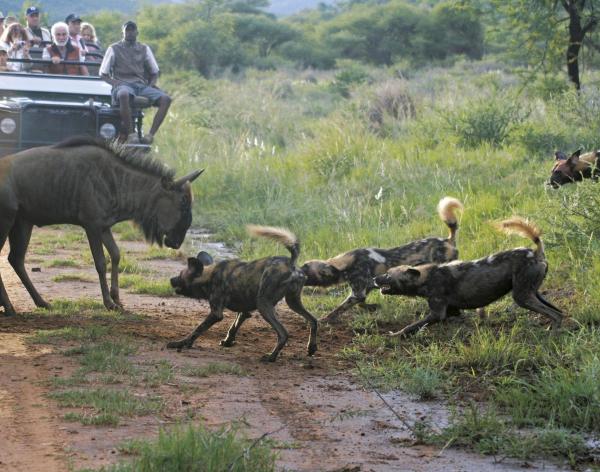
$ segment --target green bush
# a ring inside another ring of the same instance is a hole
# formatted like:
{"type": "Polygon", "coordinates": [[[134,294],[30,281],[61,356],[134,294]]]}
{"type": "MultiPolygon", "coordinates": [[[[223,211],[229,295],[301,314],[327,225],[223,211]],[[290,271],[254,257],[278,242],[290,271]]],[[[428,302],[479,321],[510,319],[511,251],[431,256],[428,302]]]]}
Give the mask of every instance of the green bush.
{"type": "Polygon", "coordinates": [[[177,427],[169,431],[161,430],[157,441],[141,441],[129,442],[125,447],[128,453],[135,456],[130,463],[124,463],[100,469],[105,472],[211,472],[231,471],[240,472],[266,472],[275,470],[275,455],[267,445],[259,443],[250,448],[251,442],[240,437],[237,430],[233,428],[211,431],[201,426],[196,427],[190,426],[186,428],[177,427]]]}
{"type": "Polygon", "coordinates": [[[563,129],[556,129],[546,122],[527,122],[514,129],[510,136],[511,140],[521,145],[526,151],[528,155],[542,158],[546,160],[553,157],[553,152],[557,150],[564,149],[568,146],[570,140],[566,137],[563,129]]]}
{"type": "Polygon", "coordinates": [[[446,120],[451,130],[457,137],[460,145],[466,148],[475,148],[484,144],[488,144],[497,147],[503,145],[511,132],[525,118],[525,114],[521,111],[522,105],[516,103],[514,99],[508,96],[500,95],[475,99],[454,110],[445,111],[446,120]]]}

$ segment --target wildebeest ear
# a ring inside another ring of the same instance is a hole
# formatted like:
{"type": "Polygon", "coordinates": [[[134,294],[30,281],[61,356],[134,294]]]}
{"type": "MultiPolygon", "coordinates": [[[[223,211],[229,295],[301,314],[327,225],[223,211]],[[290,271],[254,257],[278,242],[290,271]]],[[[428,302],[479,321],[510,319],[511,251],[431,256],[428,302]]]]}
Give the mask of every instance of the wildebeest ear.
{"type": "Polygon", "coordinates": [[[409,267],[406,271],[406,273],[414,277],[420,277],[421,274],[419,270],[411,267],[409,267]]]}
{"type": "Polygon", "coordinates": [[[201,274],[203,270],[204,266],[201,261],[196,258],[191,257],[189,258],[188,259],[188,268],[193,271],[194,274],[197,275],[201,274]]]}
{"type": "Polygon", "coordinates": [[[205,266],[213,264],[213,259],[208,253],[204,251],[200,251],[196,257],[198,261],[199,261],[205,266]]]}
{"type": "Polygon", "coordinates": [[[555,154],[555,159],[558,160],[565,160],[567,159],[567,155],[564,152],[560,151],[556,151],[555,154]]]}
{"type": "Polygon", "coordinates": [[[192,182],[205,171],[202,169],[194,171],[187,175],[178,179],[172,183],[173,188],[177,188],[182,186],[187,182],[192,182]]]}

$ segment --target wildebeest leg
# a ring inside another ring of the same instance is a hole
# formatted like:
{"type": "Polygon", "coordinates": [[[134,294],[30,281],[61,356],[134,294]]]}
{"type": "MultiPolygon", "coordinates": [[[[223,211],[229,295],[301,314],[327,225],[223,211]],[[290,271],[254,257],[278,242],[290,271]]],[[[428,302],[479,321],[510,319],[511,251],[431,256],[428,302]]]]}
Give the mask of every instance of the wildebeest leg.
{"type": "Polygon", "coordinates": [[[389,335],[394,336],[405,337],[413,334],[423,327],[430,324],[436,323],[446,318],[446,314],[447,306],[440,302],[435,302],[429,301],[430,313],[424,318],[407,326],[401,330],[395,333],[389,335]]]}
{"type": "Polygon", "coordinates": [[[263,317],[271,326],[276,332],[278,340],[276,346],[273,351],[269,354],[262,356],[261,361],[275,362],[279,353],[286,343],[288,338],[288,334],[285,328],[277,318],[277,315],[273,305],[268,301],[262,301],[258,300],[258,310],[263,317]]]}
{"type": "Polygon", "coordinates": [[[106,279],[106,262],[102,245],[101,232],[85,228],[85,229],[99,279],[104,304],[107,309],[111,310],[115,310],[120,307],[111,299],[106,279]]]}
{"type": "MultiPolygon", "coordinates": [[[[14,307],[11,303],[5,288],[5,287],[0,274],[0,303],[4,308],[4,312],[5,316],[12,316],[16,314],[14,307]]],[[[6,233],[0,232],[0,251],[4,245],[6,241],[7,237],[6,233]]]]}
{"type": "Polygon", "coordinates": [[[252,316],[249,312],[242,312],[237,315],[235,320],[230,327],[226,336],[226,338],[220,341],[220,345],[226,347],[230,347],[234,345],[237,332],[241,326],[244,322],[246,320],[252,316]]]}
{"type": "Polygon", "coordinates": [[[525,295],[521,294],[514,294],[513,298],[518,305],[524,308],[546,315],[552,319],[553,326],[554,330],[560,328],[563,316],[562,312],[554,309],[540,301],[533,292],[525,295]]]}
{"type": "Polygon", "coordinates": [[[35,288],[28,275],[25,269],[24,261],[31,235],[33,225],[30,223],[18,218],[15,222],[9,234],[10,251],[8,260],[35,303],[37,307],[47,308],[50,306],[40,295],[35,288]]]}
{"type": "Polygon", "coordinates": [[[195,328],[188,336],[180,340],[167,343],[167,348],[174,348],[180,351],[184,348],[191,348],[196,339],[204,332],[208,330],[213,325],[223,319],[223,313],[222,308],[214,309],[211,306],[211,310],[209,314],[202,323],[195,328]]]}
{"type": "Polygon", "coordinates": [[[285,298],[286,302],[291,310],[299,314],[310,324],[310,332],[307,350],[308,355],[311,356],[317,351],[317,319],[309,312],[306,309],[303,305],[301,299],[301,292],[302,286],[300,286],[300,290],[296,292],[288,293],[285,298]]]}
{"type": "Polygon", "coordinates": [[[113,237],[111,230],[107,229],[102,232],[102,242],[106,248],[111,258],[111,280],[110,295],[112,299],[117,305],[122,306],[119,295],[119,290],[118,277],[119,271],[118,271],[120,259],[120,251],[113,237]]]}

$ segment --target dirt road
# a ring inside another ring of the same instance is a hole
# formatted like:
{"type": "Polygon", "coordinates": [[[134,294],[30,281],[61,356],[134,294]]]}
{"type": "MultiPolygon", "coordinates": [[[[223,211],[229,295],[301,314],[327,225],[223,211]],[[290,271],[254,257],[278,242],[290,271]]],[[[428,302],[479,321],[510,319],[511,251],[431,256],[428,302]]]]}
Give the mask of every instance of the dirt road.
{"type": "MultiPolygon", "coordinates": [[[[278,448],[280,470],[299,471],[443,471],[521,470],[524,464],[508,461],[497,463],[491,458],[454,450],[412,445],[409,432],[375,394],[362,387],[350,373],[350,365],[337,354],[351,342],[352,332],[342,330],[321,329],[318,354],[310,361],[304,354],[309,330],[299,317],[282,308],[280,317],[290,332],[290,342],[276,363],[266,365],[258,359],[274,346],[275,337],[268,325],[255,316],[244,325],[233,348],[220,348],[218,341],[225,336],[232,314],[201,338],[194,349],[180,353],[164,350],[166,340],[186,334],[207,313],[205,304],[182,298],[167,298],[123,292],[122,300],[128,313],[136,314],[102,322],[135,339],[140,346],[130,360],[139,366],[170,365],[176,373],[163,383],[128,387],[135,396],[160,396],[165,406],[159,413],[126,419],[117,426],[88,426],[62,419],[66,411],[48,397],[50,379],[69,376],[78,366],[76,360],[61,354],[62,345],[33,344],[29,340],[35,332],[76,325],[85,328],[99,321],[90,318],[31,315],[34,306],[6,261],[6,247],[0,258],[0,271],[14,305],[22,315],[10,318],[0,317],[0,471],[59,471],[110,464],[124,458],[118,447],[125,439],[136,437],[154,437],[160,428],[185,419],[215,427],[233,421],[243,422],[246,435],[254,438],[271,431],[278,448]],[[217,363],[227,363],[241,367],[242,375],[216,374],[196,379],[184,374],[185,368],[207,366],[217,363]]],[[[51,302],[58,299],[99,298],[99,290],[92,264],[82,261],[79,268],[48,266],[57,258],[83,260],[85,251],[83,242],[49,251],[32,251],[27,267],[38,290],[51,302]],[[70,282],[55,282],[55,276],[74,272],[86,276],[70,282]]],[[[428,419],[435,425],[444,425],[449,413],[442,404],[417,402],[398,391],[384,395],[398,412],[410,421],[428,419]]],[[[170,259],[139,261],[150,270],[147,277],[169,278],[180,270],[182,261],[170,259]]],[[[120,242],[123,252],[130,258],[142,255],[148,248],[140,242],[120,242]]],[[[63,233],[64,229],[43,229],[33,233],[38,240],[63,233]]],[[[527,467],[549,470],[561,470],[556,464],[528,463],[527,467]]]]}

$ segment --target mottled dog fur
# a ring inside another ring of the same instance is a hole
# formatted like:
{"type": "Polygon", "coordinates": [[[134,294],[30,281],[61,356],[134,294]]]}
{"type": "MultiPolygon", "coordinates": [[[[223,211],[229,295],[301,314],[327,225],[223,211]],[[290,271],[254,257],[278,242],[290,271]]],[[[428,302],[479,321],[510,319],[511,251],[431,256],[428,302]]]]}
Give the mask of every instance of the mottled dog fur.
{"type": "Polygon", "coordinates": [[[552,320],[554,328],[559,328],[563,317],[562,311],[544,299],[538,291],[546,275],[548,268],[539,229],[522,218],[514,217],[500,223],[500,227],[508,233],[516,233],[531,239],[537,246],[536,251],[526,248],[519,248],[497,253],[475,261],[455,261],[443,264],[429,264],[418,267],[403,266],[395,267],[375,278],[375,283],[380,289],[382,294],[419,296],[427,299],[430,310],[429,315],[397,332],[396,335],[410,335],[426,325],[444,320],[450,310],[481,308],[497,300],[511,291],[515,302],[520,306],[547,316],[552,320]]]}
{"type": "Polygon", "coordinates": [[[588,178],[597,179],[600,175],[600,151],[594,151],[586,153],[582,155],[581,150],[577,150],[569,157],[564,153],[560,151],[555,153],[556,161],[551,174],[548,184],[554,188],[558,188],[562,185],[579,181],[588,178]]]}
{"type": "Polygon", "coordinates": [[[209,300],[210,312],[206,319],[189,335],[184,339],[168,343],[167,348],[190,348],[198,337],[216,323],[223,319],[223,311],[226,308],[239,314],[230,328],[225,339],[220,342],[222,346],[229,347],[233,345],[238,330],[245,320],[251,317],[250,311],[257,310],[277,333],[277,345],[271,353],[263,356],[263,360],[273,362],[288,340],[288,333],[277,317],[275,306],[284,296],[290,309],[301,315],[310,324],[310,335],[308,345],[308,355],[313,355],[317,349],[317,319],[304,308],[301,299],[301,292],[305,282],[305,275],[295,266],[300,250],[298,238],[286,229],[258,226],[248,226],[248,230],[251,235],[268,238],[282,243],[291,253],[291,258],[278,256],[260,259],[250,262],[244,262],[237,259],[223,261],[215,263],[207,253],[201,251],[196,258],[189,258],[187,267],[178,276],[171,279],[171,285],[176,289],[176,293],[192,298],[209,300]]]}
{"type": "Polygon", "coordinates": [[[301,268],[307,278],[305,286],[328,286],[348,282],[352,292],[341,304],[322,319],[329,322],[334,321],[340,314],[355,305],[360,304],[369,309],[374,309],[377,305],[368,305],[364,303],[369,292],[374,289],[373,277],[383,273],[392,267],[402,264],[418,265],[433,262],[446,262],[456,259],[458,255],[456,247],[456,234],[458,227],[455,210],[464,208],[457,199],[446,197],[438,203],[438,214],[450,229],[449,238],[429,238],[416,241],[391,249],[365,248],[352,250],[327,260],[312,260],[305,263],[301,268]]]}

